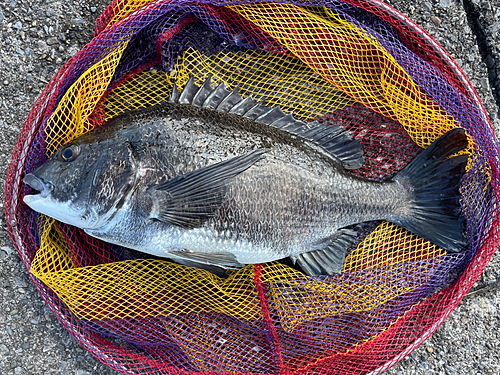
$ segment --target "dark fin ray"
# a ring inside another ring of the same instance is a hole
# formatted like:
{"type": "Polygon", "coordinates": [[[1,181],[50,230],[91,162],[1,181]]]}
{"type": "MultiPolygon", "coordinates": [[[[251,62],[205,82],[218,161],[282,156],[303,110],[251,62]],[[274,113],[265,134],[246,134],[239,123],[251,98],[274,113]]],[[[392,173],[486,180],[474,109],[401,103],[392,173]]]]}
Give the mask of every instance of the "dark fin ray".
{"type": "Polygon", "coordinates": [[[180,93],[175,82],[174,83],[171,94],[170,93],[169,102],[172,103],[178,103],[180,97],[180,93]]]}
{"type": "Polygon", "coordinates": [[[281,118],[282,118],[286,115],[285,114],[281,109],[279,106],[275,107],[270,111],[264,114],[256,119],[257,122],[269,125],[281,118]]]}
{"type": "Polygon", "coordinates": [[[169,254],[176,258],[193,262],[200,263],[199,268],[203,268],[204,264],[220,267],[228,269],[238,269],[244,267],[245,265],[238,262],[234,254],[228,253],[202,253],[187,251],[175,251],[169,250],[169,254]]]}
{"type": "Polygon", "coordinates": [[[216,110],[223,112],[228,112],[243,99],[239,92],[240,91],[236,88],[226,97],[225,97],[217,107],[216,110]]]}
{"type": "Polygon", "coordinates": [[[222,203],[223,191],[226,185],[231,179],[249,168],[258,161],[267,150],[259,149],[244,155],[211,165],[171,179],[149,188],[148,192],[153,198],[153,207],[149,218],[158,220],[187,229],[201,227],[205,221],[214,215],[222,203]]]}
{"type": "Polygon", "coordinates": [[[248,97],[247,97],[241,101],[228,111],[229,113],[239,115],[243,117],[245,113],[251,109],[256,106],[260,106],[256,100],[255,100],[250,96],[248,97]]]}
{"type": "Polygon", "coordinates": [[[193,76],[191,76],[181,93],[178,102],[181,104],[192,104],[193,99],[197,93],[200,88],[196,85],[195,80],[193,76]]]}
{"type": "Polygon", "coordinates": [[[294,259],[307,275],[311,276],[320,275],[325,275],[340,274],[343,269],[348,249],[356,242],[357,234],[354,230],[341,230],[340,236],[333,242],[324,249],[309,252],[298,255],[294,259]]]}
{"type": "Polygon", "coordinates": [[[224,279],[227,279],[229,276],[225,269],[221,267],[209,264],[206,264],[186,259],[182,259],[177,257],[172,257],[171,259],[175,262],[184,265],[188,267],[192,267],[205,270],[215,275],[224,279]]]}
{"type": "Polygon", "coordinates": [[[204,103],[207,98],[211,95],[214,90],[211,86],[210,83],[211,79],[211,75],[209,75],[202,85],[198,90],[194,96],[191,103],[192,105],[201,107],[204,103]]]}
{"type": "Polygon", "coordinates": [[[468,159],[468,155],[461,155],[450,158],[454,154],[467,148],[468,143],[465,131],[461,129],[454,129],[449,131],[434,142],[401,171],[395,176],[394,180],[408,186],[413,193],[413,197],[410,214],[406,218],[390,220],[415,234],[450,252],[460,252],[469,244],[465,234],[465,220],[461,212],[460,201],[461,195],[459,190],[468,159]]]}
{"type": "Polygon", "coordinates": [[[262,105],[256,105],[250,109],[246,112],[245,112],[243,116],[252,120],[257,121],[257,119],[273,110],[273,108],[264,106],[262,105]]]}
{"type": "Polygon", "coordinates": [[[227,90],[227,85],[223,83],[220,83],[216,88],[207,98],[203,104],[203,107],[212,109],[216,109],[218,106],[231,92],[227,90]]]}
{"type": "Polygon", "coordinates": [[[272,107],[261,104],[250,96],[245,98],[241,96],[238,89],[229,92],[223,83],[214,88],[210,85],[211,75],[206,79],[200,88],[196,84],[192,75],[180,94],[174,85],[170,100],[171,103],[190,104],[196,106],[209,108],[224,112],[242,116],[254,121],[275,127],[302,137],[320,146],[325,150],[346,169],[357,169],[364,164],[363,148],[360,142],[352,137],[350,133],[336,124],[326,124],[315,121],[308,123],[295,119],[293,115],[284,113],[279,107],[272,107]]]}

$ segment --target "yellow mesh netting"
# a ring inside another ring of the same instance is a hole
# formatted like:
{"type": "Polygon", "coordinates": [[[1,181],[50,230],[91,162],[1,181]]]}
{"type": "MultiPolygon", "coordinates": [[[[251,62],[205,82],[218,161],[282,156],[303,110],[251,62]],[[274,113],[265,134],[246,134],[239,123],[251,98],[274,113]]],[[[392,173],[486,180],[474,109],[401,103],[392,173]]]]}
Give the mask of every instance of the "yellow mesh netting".
{"type": "Polygon", "coordinates": [[[59,103],[58,106],[48,121],[46,131],[46,152],[49,157],[63,144],[93,129],[88,120],[89,116],[92,114],[97,104],[106,90],[118,65],[123,52],[128,44],[129,40],[125,38],[114,48],[111,48],[111,52],[103,51],[103,58],[98,62],[85,71],[73,85],[68,90],[59,103]]]}
{"type": "Polygon", "coordinates": [[[228,7],[265,31],[296,56],[338,89],[371,109],[397,121],[402,124],[415,142],[421,147],[426,147],[442,134],[458,126],[453,119],[432,100],[425,95],[414,81],[385,49],[369,34],[330,11],[322,17],[306,8],[288,4],[272,3],[258,3],[228,7]]]}
{"type": "MultiPolygon", "coordinates": [[[[374,110],[400,122],[418,145],[425,147],[448,130],[457,126],[454,120],[426,96],[383,47],[362,30],[321,8],[309,9],[280,4],[255,4],[230,8],[272,35],[299,59],[267,52],[249,51],[238,53],[222,53],[206,56],[192,49],[187,50],[169,74],[153,70],[141,73],[112,91],[103,103],[107,120],[129,110],[151,106],[167,100],[174,80],[182,88],[191,74],[200,81],[212,72],[214,82],[224,81],[232,88],[241,86],[243,95],[251,95],[272,105],[280,105],[283,110],[305,120],[326,114],[349,105],[355,100],[374,110]]],[[[32,264],[31,272],[47,284],[68,306],[77,317],[93,320],[184,314],[203,311],[213,311],[244,320],[260,319],[260,308],[254,288],[253,266],[249,266],[231,276],[228,280],[222,280],[207,272],[156,260],[127,261],[88,267],[75,268],[61,234],[52,219],[45,219],[41,246],[32,264]]],[[[305,284],[302,273],[276,262],[263,267],[262,280],[270,285],[270,295],[284,328],[292,331],[299,324],[319,317],[371,309],[418,287],[412,280],[387,290],[383,268],[405,262],[412,270],[403,273],[417,275],[421,282],[430,278],[444,251],[390,223],[383,223],[348,257],[344,270],[350,273],[375,268],[381,270],[372,274],[373,281],[370,290],[366,290],[367,281],[333,284],[315,280],[305,284]],[[418,260],[433,259],[429,266],[423,268],[418,260]],[[279,288],[286,278],[287,289],[279,288]]],[[[64,96],[50,120],[47,135],[47,154],[51,155],[62,144],[90,130],[89,117],[100,102],[129,41],[125,40],[99,62],[86,71],[64,96]]],[[[139,7],[144,2],[128,2],[117,19],[139,7]]]]}
{"type": "Polygon", "coordinates": [[[106,121],[121,114],[126,111],[132,111],[140,108],[144,108],[159,104],[163,101],[168,101],[169,96],[173,86],[168,77],[162,72],[154,69],[137,74],[133,79],[117,87],[107,97],[103,104],[105,109],[106,121]]]}
{"type": "Polygon", "coordinates": [[[448,254],[446,251],[429,242],[390,222],[383,222],[347,257],[343,272],[354,272],[378,267],[389,266],[409,262],[417,262],[426,259],[438,257],[448,254]]]}
{"type": "Polygon", "coordinates": [[[286,330],[293,331],[298,325],[311,320],[348,313],[369,311],[389,301],[418,289],[432,278],[446,251],[389,222],[382,222],[347,258],[342,272],[359,272],[359,277],[353,277],[348,281],[340,278],[325,282],[313,279],[305,282],[302,274],[279,263],[272,263],[264,266],[262,280],[270,285],[271,300],[282,325],[286,330]],[[404,267],[397,267],[398,264],[404,264],[404,267]],[[371,268],[373,272],[366,272],[371,268]]]}
{"type": "Polygon", "coordinates": [[[252,95],[256,100],[265,101],[268,106],[279,106],[287,113],[293,113],[294,117],[303,120],[307,120],[331,113],[354,103],[355,102],[342,92],[335,89],[321,77],[314,73],[308,66],[297,60],[287,56],[258,51],[249,51],[238,53],[221,53],[207,57],[197,51],[190,49],[185,53],[181,62],[176,69],[178,79],[181,84],[187,82],[190,75],[202,78],[208,73],[213,74],[214,81],[224,81],[231,89],[241,87],[240,91],[244,97],[252,95]]]}
{"type": "Polygon", "coordinates": [[[223,81],[232,89],[240,86],[242,95],[247,96],[252,95],[256,100],[264,101],[270,106],[279,105],[286,113],[293,113],[294,117],[305,120],[317,117],[351,105],[353,101],[343,93],[332,88],[330,84],[314,73],[311,69],[301,62],[286,56],[257,51],[249,51],[241,53],[222,53],[206,56],[195,50],[189,48],[169,75],[153,70],[139,74],[130,81],[113,90],[104,103],[107,120],[124,112],[155,105],[167,100],[172,89],[174,79],[180,88],[184,87],[190,76],[197,77],[200,85],[208,75],[212,74],[213,86],[223,81]]]}
{"type": "Polygon", "coordinates": [[[254,287],[253,266],[248,266],[226,279],[222,279],[206,271],[182,266],[165,261],[149,260],[126,261],[87,267],[74,268],[64,238],[52,218],[44,218],[42,244],[31,265],[31,272],[50,287],[68,306],[77,317],[90,320],[98,320],[120,318],[131,318],[185,314],[211,311],[229,315],[241,320],[255,320],[260,318],[260,307],[254,287]]]}

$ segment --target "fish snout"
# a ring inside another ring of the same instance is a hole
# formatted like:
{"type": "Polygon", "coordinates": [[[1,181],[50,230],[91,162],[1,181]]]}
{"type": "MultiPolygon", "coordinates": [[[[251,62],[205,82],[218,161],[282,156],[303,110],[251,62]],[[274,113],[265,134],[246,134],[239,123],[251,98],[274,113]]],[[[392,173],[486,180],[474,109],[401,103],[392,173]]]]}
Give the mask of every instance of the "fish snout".
{"type": "Polygon", "coordinates": [[[42,197],[45,197],[49,195],[52,189],[52,185],[50,182],[46,181],[42,178],[38,177],[31,173],[29,173],[23,179],[24,183],[28,185],[35,190],[39,191],[42,197]]]}

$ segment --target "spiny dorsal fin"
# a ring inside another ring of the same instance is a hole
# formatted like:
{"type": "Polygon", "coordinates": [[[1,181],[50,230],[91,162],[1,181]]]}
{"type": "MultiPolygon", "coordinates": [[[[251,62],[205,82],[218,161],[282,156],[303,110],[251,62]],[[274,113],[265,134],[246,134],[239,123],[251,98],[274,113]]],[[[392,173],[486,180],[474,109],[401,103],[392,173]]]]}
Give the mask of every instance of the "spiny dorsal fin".
{"type": "Polygon", "coordinates": [[[203,88],[198,87],[195,83],[195,80],[193,76],[191,76],[181,93],[178,102],[181,104],[193,104],[193,99],[197,93],[199,89],[203,88]]]}
{"type": "Polygon", "coordinates": [[[193,98],[192,103],[190,104],[197,106],[203,106],[203,105],[205,101],[208,97],[214,91],[211,86],[210,83],[211,79],[211,75],[208,76],[208,77],[202,85],[198,90],[193,98]]]}
{"type": "Polygon", "coordinates": [[[364,165],[363,148],[360,142],[352,137],[350,133],[336,124],[325,124],[315,121],[308,123],[295,119],[293,115],[284,113],[279,107],[271,107],[261,104],[250,96],[245,98],[241,96],[238,89],[230,91],[224,83],[219,84],[216,88],[211,88],[211,76],[210,74],[201,87],[197,86],[192,75],[182,92],[178,91],[175,84],[169,102],[171,103],[188,104],[200,107],[208,108],[245,117],[257,122],[272,126],[300,136],[319,145],[340,161],[345,169],[356,169],[364,165]]]}
{"type": "Polygon", "coordinates": [[[228,97],[231,92],[227,90],[227,86],[223,83],[220,83],[212,92],[206,99],[204,103],[203,102],[203,107],[207,108],[216,109],[221,102],[227,97],[228,97]]]}

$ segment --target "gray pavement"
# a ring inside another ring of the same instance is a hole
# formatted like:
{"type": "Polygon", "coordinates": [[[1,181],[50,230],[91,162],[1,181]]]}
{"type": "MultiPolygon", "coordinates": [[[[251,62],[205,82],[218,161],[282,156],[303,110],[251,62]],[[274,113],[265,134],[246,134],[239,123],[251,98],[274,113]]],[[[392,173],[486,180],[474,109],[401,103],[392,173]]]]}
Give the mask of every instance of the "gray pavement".
{"type": "MultiPolygon", "coordinates": [[[[498,288],[500,281],[500,254],[498,250],[470,293],[431,338],[404,360],[386,373],[392,375],[415,374],[500,374],[500,292],[498,288]]],[[[448,51],[466,74],[483,102],[497,135],[500,129],[499,108],[500,81],[497,75],[500,71],[500,0],[488,1],[477,1],[431,0],[415,1],[392,0],[387,2],[421,26],[448,51]]]]}
{"type": "MultiPolygon", "coordinates": [[[[0,25],[2,32],[0,39],[0,183],[4,186],[6,172],[12,151],[19,132],[33,103],[52,76],[69,57],[91,40],[95,19],[108,4],[102,0],[94,1],[90,6],[82,0],[45,1],[41,0],[0,1],[0,25]]],[[[8,238],[3,210],[3,189],[0,189],[0,340],[0,374],[117,374],[93,358],[70,336],[45,305],[27,276],[27,272],[8,238]]],[[[500,256],[498,251],[470,293],[433,336],[411,355],[387,372],[392,375],[405,374],[500,374],[500,271],[500,256]]],[[[422,26],[452,55],[468,76],[484,104],[496,129],[500,129],[499,111],[500,95],[500,0],[476,1],[435,0],[411,1],[392,0],[387,2],[422,26]]]]}

